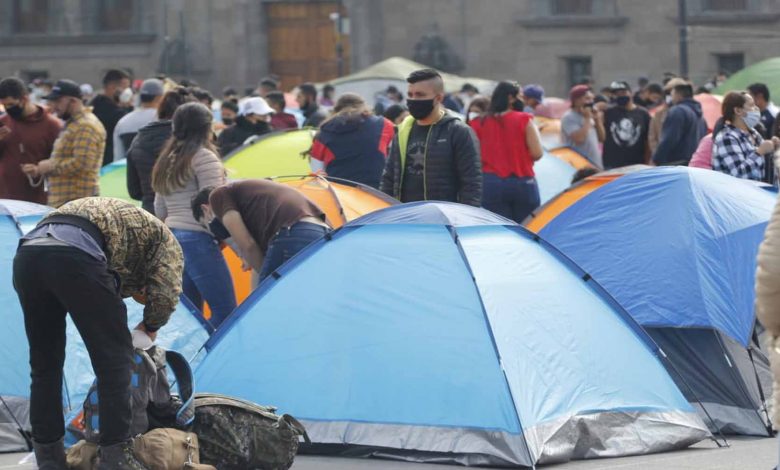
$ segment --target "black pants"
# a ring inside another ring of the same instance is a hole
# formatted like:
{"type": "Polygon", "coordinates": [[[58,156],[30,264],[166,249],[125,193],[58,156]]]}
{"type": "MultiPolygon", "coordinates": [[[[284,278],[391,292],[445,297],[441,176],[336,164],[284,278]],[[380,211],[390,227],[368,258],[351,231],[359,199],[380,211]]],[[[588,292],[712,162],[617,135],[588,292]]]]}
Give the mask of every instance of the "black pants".
{"type": "Polygon", "coordinates": [[[111,445],[130,438],[131,406],[130,388],[133,353],[131,336],[127,326],[127,312],[114,276],[103,263],[76,248],[53,246],[22,246],[14,258],[13,280],[23,311],[30,352],[31,380],[30,417],[33,439],[41,443],[53,442],[64,436],[64,420],[62,402],[63,369],[66,341],[66,314],[69,312],[87,348],[98,383],[100,445],[111,445]]]}

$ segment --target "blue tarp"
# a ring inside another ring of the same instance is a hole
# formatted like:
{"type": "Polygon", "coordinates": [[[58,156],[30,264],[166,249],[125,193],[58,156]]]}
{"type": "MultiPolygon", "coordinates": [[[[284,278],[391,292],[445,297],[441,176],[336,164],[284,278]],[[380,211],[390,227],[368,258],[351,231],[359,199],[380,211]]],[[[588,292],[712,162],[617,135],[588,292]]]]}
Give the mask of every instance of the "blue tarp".
{"type": "Polygon", "coordinates": [[[482,455],[478,463],[528,465],[577,457],[648,452],[685,446],[706,436],[706,428],[667,374],[648,339],[557,254],[519,226],[483,210],[449,203],[414,203],[384,209],[350,223],[327,240],[315,243],[279,270],[280,277],[267,279],[209,341],[208,352],[195,373],[199,391],[221,393],[275,406],[304,420],[314,442],[381,447],[383,455],[420,451],[446,453],[451,460],[456,454],[482,455]]]}
{"type": "Polygon", "coordinates": [[[746,347],[751,335],[754,322],[754,278],[757,250],[776,200],[776,194],[753,183],[708,170],[678,167],[652,169],[628,174],[596,190],[570,206],[542,229],[540,235],[570,257],[619,301],[641,325],[649,327],[696,327],[715,328],[746,347]]]}

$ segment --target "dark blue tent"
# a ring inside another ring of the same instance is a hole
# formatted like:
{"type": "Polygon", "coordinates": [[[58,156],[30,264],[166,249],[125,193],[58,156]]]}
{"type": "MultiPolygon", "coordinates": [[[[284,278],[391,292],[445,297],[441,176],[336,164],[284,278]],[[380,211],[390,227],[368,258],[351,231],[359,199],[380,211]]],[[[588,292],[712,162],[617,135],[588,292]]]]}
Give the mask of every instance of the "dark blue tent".
{"type": "Polygon", "coordinates": [[[594,191],[573,204],[544,227],[539,233],[594,277],[648,332],[664,350],[713,418],[717,428],[726,433],[767,435],[771,432],[765,405],[771,394],[771,378],[767,361],[754,340],[754,278],[757,250],[776,200],[776,192],[750,182],[708,170],[666,167],[629,173],[594,191]]]}
{"type": "Polygon", "coordinates": [[[708,436],[706,426],[680,392],[655,353],[658,349],[639,326],[574,265],[524,228],[484,210],[448,203],[418,203],[397,206],[366,215],[306,249],[267,279],[223,325],[207,343],[208,351],[195,372],[198,389],[277,406],[304,421],[316,451],[344,451],[354,455],[372,455],[416,461],[453,462],[474,465],[532,465],[572,459],[650,453],[685,447],[708,436]]]}

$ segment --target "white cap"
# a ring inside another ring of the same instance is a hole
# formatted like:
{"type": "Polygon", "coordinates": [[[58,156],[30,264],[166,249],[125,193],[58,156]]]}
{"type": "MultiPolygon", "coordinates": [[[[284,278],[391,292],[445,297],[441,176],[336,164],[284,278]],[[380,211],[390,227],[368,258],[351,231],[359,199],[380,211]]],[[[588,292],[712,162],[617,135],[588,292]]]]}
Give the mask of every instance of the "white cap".
{"type": "Polygon", "coordinates": [[[259,115],[266,115],[274,113],[274,111],[262,97],[253,97],[245,100],[240,104],[239,115],[244,116],[252,114],[259,115]]]}
{"type": "Polygon", "coordinates": [[[88,83],[80,84],[80,88],[82,95],[91,95],[94,91],[92,86],[88,83]]]}

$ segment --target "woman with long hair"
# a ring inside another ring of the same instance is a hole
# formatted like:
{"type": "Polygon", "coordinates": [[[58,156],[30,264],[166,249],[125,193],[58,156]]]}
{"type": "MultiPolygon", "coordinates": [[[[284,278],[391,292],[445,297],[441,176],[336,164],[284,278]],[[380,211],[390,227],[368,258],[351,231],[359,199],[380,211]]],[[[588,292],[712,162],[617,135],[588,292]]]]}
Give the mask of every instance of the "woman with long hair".
{"type": "Polygon", "coordinates": [[[722,112],[725,125],[721,131],[713,140],[712,169],[740,178],[761,181],[765,178],[765,168],[767,160],[772,158],[772,153],[777,150],[780,139],[774,137],[770,140],[763,140],[760,134],[755,130],[755,126],[760,122],[760,112],[753,99],[749,93],[744,91],[732,91],[725,95],[722,104],[722,112]]]}
{"type": "Polygon", "coordinates": [[[507,218],[520,223],[540,205],[540,197],[533,166],[544,154],[539,134],[531,114],[515,110],[522,106],[519,84],[503,81],[496,86],[492,95],[487,113],[481,117],[471,120],[470,124],[480,140],[483,175],[483,207],[507,218]]]}
{"type": "Polygon", "coordinates": [[[154,206],[156,215],[170,228],[181,245],[185,259],[183,281],[184,294],[197,306],[202,309],[204,300],[208,303],[212,313],[211,323],[217,328],[237,305],[231,276],[216,240],[210,232],[194,218],[191,208],[191,200],[203,188],[220,186],[226,183],[225,171],[212,140],[212,113],[205,105],[194,102],[181,105],[173,115],[172,135],[158,158],[152,173],[152,187],[156,194],[154,206]]]}
{"type": "Polygon", "coordinates": [[[157,110],[158,120],[150,123],[140,129],[130,146],[127,155],[127,183],[129,195],[134,199],[142,201],[142,208],[154,214],[154,202],[155,196],[151,183],[152,170],[161,151],[171,135],[172,129],[172,117],[178,107],[188,102],[197,101],[187,88],[178,87],[165,93],[157,110]]]}
{"type": "Polygon", "coordinates": [[[346,93],[338,99],[334,108],[334,115],[320,125],[320,129],[315,139],[310,153],[312,170],[324,172],[329,176],[345,179],[378,188],[387,157],[388,149],[395,132],[393,123],[381,116],[374,116],[360,96],[352,93],[346,93]]]}

